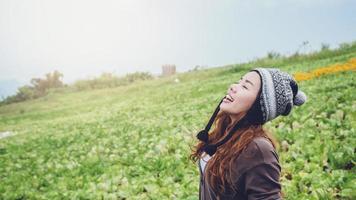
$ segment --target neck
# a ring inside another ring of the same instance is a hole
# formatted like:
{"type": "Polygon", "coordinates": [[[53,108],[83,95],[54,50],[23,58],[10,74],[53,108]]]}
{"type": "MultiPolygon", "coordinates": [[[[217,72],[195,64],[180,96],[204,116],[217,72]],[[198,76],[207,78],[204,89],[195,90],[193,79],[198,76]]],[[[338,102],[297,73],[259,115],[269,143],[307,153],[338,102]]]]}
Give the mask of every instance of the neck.
{"type": "Polygon", "coordinates": [[[240,113],[235,115],[230,115],[230,119],[231,121],[229,125],[230,128],[240,120],[244,117],[244,113],[240,113]]]}

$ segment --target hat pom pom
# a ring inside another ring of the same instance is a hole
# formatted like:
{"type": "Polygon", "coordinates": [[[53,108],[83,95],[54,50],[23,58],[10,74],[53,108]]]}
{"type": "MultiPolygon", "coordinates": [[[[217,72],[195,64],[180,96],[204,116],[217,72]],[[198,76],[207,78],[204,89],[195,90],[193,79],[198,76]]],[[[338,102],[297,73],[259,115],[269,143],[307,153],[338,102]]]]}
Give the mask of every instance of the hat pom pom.
{"type": "Polygon", "coordinates": [[[299,106],[305,103],[307,99],[307,97],[305,93],[303,91],[299,90],[298,91],[296,95],[293,100],[293,104],[297,106],[299,106]]]}
{"type": "Polygon", "coordinates": [[[207,145],[204,147],[204,151],[211,156],[214,154],[215,154],[215,153],[217,149],[216,145],[207,145]]]}
{"type": "Polygon", "coordinates": [[[208,141],[208,132],[204,129],[205,130],[201,130],[197,135],[197,138],[202,141],[207,143],[208,141]]]}

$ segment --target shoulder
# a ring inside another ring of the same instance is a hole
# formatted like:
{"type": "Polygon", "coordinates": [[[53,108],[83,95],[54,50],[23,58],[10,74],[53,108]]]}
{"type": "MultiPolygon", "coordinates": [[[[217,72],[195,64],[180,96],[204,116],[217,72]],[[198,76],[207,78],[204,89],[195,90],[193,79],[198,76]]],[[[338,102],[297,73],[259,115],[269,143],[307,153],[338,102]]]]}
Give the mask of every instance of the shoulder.
{"type": "Polygon", "coordinates": [[[252,173],[257,170],[265,170],[272,169],[275,171],[280,171],[281,169],[277,152],[275,150],[271,142],[267,138],[261,137],[256,137],[249,143],[246,146],[241,153],[237,157],[232,168],[232,172],[236,180],[240,180],[240,177],[247,172],[252,173]]]}
{"type": "Polygon", "coordinates": [[[264,137],[257,137],[253,139],[252,142],[253,143],[263,152],[271,151],[275,151],[275,149],[270,140],[264,137]]]}
{"type": "Polygon", "coordinates": [[[263,137],[256,137],[249,143],[242,153],[245,158],[253,158],[258,159],[262,163],[268,163],[276,161],[278,162],[279,161],[279,157],[275,149],[272,144],[267,138],[263,137]]]}

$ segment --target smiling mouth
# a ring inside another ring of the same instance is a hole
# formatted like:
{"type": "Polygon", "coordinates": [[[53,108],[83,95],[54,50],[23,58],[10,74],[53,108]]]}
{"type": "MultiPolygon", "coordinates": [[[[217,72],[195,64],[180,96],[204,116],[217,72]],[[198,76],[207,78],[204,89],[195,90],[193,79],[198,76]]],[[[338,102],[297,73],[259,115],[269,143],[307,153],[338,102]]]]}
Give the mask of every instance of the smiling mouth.
{"type": "Polygon", "coordinates": [[[234,100],[230,95],[226,95],[224,99],[224,100],[229,102],[233,102],[234,100]]]}

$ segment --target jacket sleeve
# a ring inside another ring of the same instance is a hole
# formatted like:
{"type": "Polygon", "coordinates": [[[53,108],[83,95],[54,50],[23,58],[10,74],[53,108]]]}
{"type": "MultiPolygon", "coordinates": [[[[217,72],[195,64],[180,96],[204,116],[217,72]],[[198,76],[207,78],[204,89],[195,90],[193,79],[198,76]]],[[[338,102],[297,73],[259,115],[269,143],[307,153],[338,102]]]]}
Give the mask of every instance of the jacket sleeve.
{"type": "Polygon", "coordinates": [[[245,193],[249,200],[280,200],[282,199],[280,191],[281,190],[281,186],[279,182],[280,172],[280,168],[277,162],[271,163],[263,163],[256,166],[248,170],[245,174],[245,193]]]}

